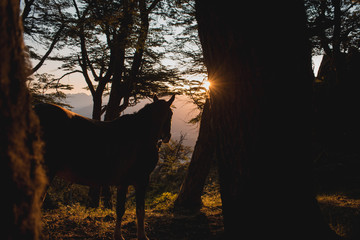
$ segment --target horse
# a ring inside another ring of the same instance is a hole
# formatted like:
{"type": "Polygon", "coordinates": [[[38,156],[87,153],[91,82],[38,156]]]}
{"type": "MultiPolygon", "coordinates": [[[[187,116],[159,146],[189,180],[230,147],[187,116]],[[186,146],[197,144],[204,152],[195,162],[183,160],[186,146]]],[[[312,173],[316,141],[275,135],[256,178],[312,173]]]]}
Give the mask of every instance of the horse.
{"type": "Polygon", "coordinates": [[[113,185],[117,187],[116,224],[114,235],[114,239],[123,240],[121,229],[121,220],[125,212],[125,203],[128,186],[132,184],[135,188],[137,224],[137,235],[139,240],[148,240],[145,233],[144,222],[145,212],[144,203],[146,188],[149,182],[149,176],[158,162],[158,154],[159,142],[168,143],[171,137],[171,125],[172,113],[171,106],[175,98],[175,94],[167,101],[161,100],[155,95],[152,103],[147,105],[136,113],[124,115],[112,121],[98,121],[87,118],[53,104],[39,104],[34,107],[35,111],[39,117],[43,139],[45,143],[44,161],[48,177],[50,182],[56,175],[72,182],[87,185],[113,185]]]}

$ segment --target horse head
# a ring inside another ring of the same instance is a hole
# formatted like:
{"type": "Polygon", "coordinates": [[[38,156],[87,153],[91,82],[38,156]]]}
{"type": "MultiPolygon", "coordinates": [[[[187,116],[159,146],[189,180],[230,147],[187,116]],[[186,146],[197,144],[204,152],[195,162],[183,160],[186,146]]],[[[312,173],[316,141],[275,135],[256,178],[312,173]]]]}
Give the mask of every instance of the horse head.
{"type": "Polygon", "coordinates": [[[165,143],[169,143],[171,136],[171,123],[173,112],[172,114],[171,106],[175,98],[175,95],[172,96],[169,101],[161,100],[160,101],[156,95],[155,94],[153,98],[154,104],[158,105],[157,106],[157,114],[158,120],[160,124],[160,127],[158,135],[158,139],[165,143]]]}

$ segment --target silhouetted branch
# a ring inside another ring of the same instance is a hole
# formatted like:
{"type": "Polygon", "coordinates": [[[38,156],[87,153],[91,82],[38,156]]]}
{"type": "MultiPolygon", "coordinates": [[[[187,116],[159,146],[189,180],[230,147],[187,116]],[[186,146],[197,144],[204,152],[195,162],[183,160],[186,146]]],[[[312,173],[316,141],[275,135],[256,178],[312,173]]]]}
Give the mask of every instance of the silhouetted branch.
{"type": "Polygon", "coordinates": [[[56,33],[50,46],[46,53],[44,55],[34,68],[32,69],[31,73],[33,73],[37,71],[43,64],[50,54],[54,48],[56,44],[59,40],[62,32],[65,27],[65,24],[62,24],[56,33]]]}

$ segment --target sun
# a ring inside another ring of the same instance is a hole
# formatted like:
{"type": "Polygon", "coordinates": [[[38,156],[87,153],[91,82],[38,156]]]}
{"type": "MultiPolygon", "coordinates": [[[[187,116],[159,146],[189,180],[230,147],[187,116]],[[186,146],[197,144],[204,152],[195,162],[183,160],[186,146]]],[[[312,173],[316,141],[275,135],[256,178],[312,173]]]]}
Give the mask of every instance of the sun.
{"type": "Polygon", "coordinates": [[[208,91],[211,85],[211,82],[207,80],[204,80],[202,84],[203,87],[208,91]]]}

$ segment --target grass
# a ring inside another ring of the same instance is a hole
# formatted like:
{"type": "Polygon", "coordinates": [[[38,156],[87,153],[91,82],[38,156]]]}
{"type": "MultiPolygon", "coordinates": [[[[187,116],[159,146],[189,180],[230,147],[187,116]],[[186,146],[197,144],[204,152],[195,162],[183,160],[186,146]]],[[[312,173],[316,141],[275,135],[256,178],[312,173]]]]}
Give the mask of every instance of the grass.
{"type": "MultiPolygon", "coordinates": [[[[173,211],[173,204],[178,194],[171,192],[165,192],[155,195],[150,195],[146,200],[146,231],[150,239],[155,240],[175,239],[173,240],[207,239],[211,240],[223,238],[223,228],[221,202],[218,183],[215,181],[208,181],[205,187],[203,197],[202,195],[203,207],[199,213],[191,215],[186,215],[173,211]]],[[[113,232],[115,227],[115,220],[116,216],[115,211],[106,209],[96,208],[87,208],[78,203],[70,205],[59,204],[59,207],[53,210],[43,210],[43,239],[112,239],[113,232]]],[[[345,240],[356,240],[360,239],[360,189],[358,190],[348,190],[345,192],[321,193],[317,197],[319,204],[325,218],[333,230],[345,240]]],[[[136,239],[136,215],[134,198],[130,198],[127,203],[127,209],[123,219],[123,226],[122,231],[125,239],[136,239]]]]}
{"type": "MultiPolygon", "coordinates": [[[[170,158],[165,159],[162,167],[155,171],[155,176],[147,194],[146,203],[146,232],[151,240],[182,240],[223,239],[223,223],[220,194],[216,171],[212,170],[205,186],[202,198],[203,206],[199,214],[187,215],[173,211],[174,202],[186,171],[187,166],[170,158]]],[[[67,183],[58,178],[47,193],[51,200],[48,205],[52,210],[43,210],[43,239],[112,239],[115,226],[116,211],[110,210],[88,208],[84,207],[88,202],[87,197],[88,187],[67,183]]],[[[333,230],[345,240],[360,240],[360,177],[349,174],[337,174],[332,167],[326,174],[322,171],[318,173],[319,186],[317,200],[325,218],[333,230]]],[[[126,210],[122,223],[122,231],[125,239],[136,239],[136,214],[134,196],[128,200],[126,210]]],[[[131,193],[135,189],[130,189],[131,193]]]]}
{"type": "MultiPolygon", "coordinates": [[[[203,203],[203,207],[199,213],[191,215],[185,215],[172,211],[174,202],[177,196],[175,193],[165,192],[151,199],[148,198],[146,202],[146,231],[150,239],[155,240],[159,240],[172,239],[176,240],[193,239],[222,239],[223,235],[223,226],[222,219],[221,200],[217,183],[208,183],[205,188],[202,199],[203,203]]],[[[78,203],[71,205],[60,205],[56,210],[43,210],[43,239],[112,239],[115,223],[116,214],[114,210],[87,208],[78,203]]],[[[317,199],[324,216],[333,230],[345,240],[356,240],[360,239],[360,195],[360,191],[354,191],[319,194],[317,199]]],[[[136,239],[136,216],[135,205],[132,198],[127,204],[127,209],[123,219],[123,234],[126,239],[136,239]]]]}
{"type": "MultiPolygon", "coordinates": [[[[177,194],[169,192],[165,192],[152,199],[147,199],[146,204],[146,231],[150,239],[155,240],[162,240],[175,239],[173,240],[195,239],[199,240],[204,239],[222,239],[223,233],[223,229],[221,205],[220,195],[217,187],[211,186],[206,186],[202,200],[204,205],[199,213],[191,215],[185,215],[172,211],[177,194]]],[[[71,205],[62,205],[61,203],[57,209],[43,211],[43,239],[112,239],[113,232],[115,227],[115,220],[116,216],[115,211],[98,208],[87,208],[78,203],[71,205]]],[[[122,225],[122,231],[125,239],[136,239],[136,216],[135,205],[132,198],[128,200],[126,213],[123,218],[122,225]]]]}
{"type": "Polygon", "coordinates": [[[43,239],[111,239],[112,235],[111,230],[115,229],[114,228],[115,212],[110,210],[95,209],[91,208],[86,208],[77,203],[75,204],[66,206],[62,205],[57,209],[53,210],[48,210],[43,212],[43,239]]]}
{"type": "Polygon", "coordinates": [[[344,239],[349,240],[356,240],[360,239],[360,198],[356,197],[356,195],[342,192],[327,194],[323,194],[316,196],[324,216],[327,220],[331,228],[340,236],[344,239]]]}

